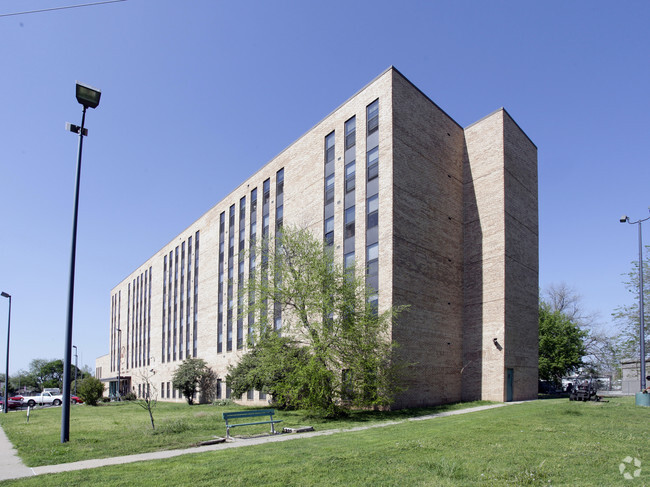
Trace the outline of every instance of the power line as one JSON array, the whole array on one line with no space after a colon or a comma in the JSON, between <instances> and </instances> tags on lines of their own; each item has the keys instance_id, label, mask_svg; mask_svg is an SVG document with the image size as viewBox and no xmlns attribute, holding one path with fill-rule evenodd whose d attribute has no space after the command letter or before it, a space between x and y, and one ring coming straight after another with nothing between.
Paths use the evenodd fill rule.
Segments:
<instances>
[{"instance_id":1,"label":"power line","mask_svg":"<svg viewBox=\"0 0 650 487\"><path fill-rule=\"evenodd\" d=\"M58 7L43 9L28 11L17 12L4 14L0 14L0 17L4 17L20 15L38 13L43 12L60 10L91 6L121 2L125 1L127 0L107 0L98 2L83 4L74 5Z\"/></svg>"}]
</instances>

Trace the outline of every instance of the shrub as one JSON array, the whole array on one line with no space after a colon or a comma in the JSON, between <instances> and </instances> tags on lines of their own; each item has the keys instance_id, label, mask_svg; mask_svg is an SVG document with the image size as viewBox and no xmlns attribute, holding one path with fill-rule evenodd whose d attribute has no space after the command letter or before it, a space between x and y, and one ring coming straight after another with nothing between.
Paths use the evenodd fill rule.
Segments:
<instances>
[{"instance_id":1,"label":"shrub","mask_svg":"<svg viewBox=\"0 0 650 487\"><path fill-rule=\"evenodd\" d=\"M88 376L82 379L78 385L77 390L79 397L87 404L91 406L96 406L98 401L102 397L104 390L104 386L100 380L92 376Z\"/></svg>"}]
</instances>

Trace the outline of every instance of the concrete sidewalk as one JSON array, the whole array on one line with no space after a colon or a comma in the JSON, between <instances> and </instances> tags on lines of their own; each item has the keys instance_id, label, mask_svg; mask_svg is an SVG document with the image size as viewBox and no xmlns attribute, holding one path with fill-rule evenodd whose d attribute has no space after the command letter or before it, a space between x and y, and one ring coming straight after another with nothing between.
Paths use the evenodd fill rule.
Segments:
<instances>
[{"instance_id":1,"label":"concrete sidewalk","mask_svg":"<svg viewBox=\"0 0 650 487\"><path fill-rule=\"evenodd\" d=\"M290 440L320 436L327 436L342 433L351 432L383 427L405 423L409 421L419 421L480 411L516 404L521 404L521 402L510 402L476 407L405 419L400 421L386 422L346 429L337 429L314 432L283 434L245 439L235 438L224 443L177 450L160 451L124 456L89 460L30 468L25 466L17 455L15 450L2 429L0 427L0 480L12 479L37 475L95 468L106 466L153 460L165 459L187 454L207 452Z\"/></svg>"}]
</instances>

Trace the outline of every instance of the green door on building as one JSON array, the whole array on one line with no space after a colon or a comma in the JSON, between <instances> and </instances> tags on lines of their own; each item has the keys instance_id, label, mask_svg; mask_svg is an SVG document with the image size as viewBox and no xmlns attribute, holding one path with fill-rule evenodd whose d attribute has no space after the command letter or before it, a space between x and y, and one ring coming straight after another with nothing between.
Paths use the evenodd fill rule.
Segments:
<instances>
[{"instance_id":1,"label":"green door on building","mask_svg":"<svg viewBox=\"0 0 650 487\"><path fill-rule=\"evenodd\" d=\"M506 402L509 402L513 400L514 375L514 369L510 368L507 368L507 380L506 387L507 385L506 396Z\"/></svg>"}]
</instances>

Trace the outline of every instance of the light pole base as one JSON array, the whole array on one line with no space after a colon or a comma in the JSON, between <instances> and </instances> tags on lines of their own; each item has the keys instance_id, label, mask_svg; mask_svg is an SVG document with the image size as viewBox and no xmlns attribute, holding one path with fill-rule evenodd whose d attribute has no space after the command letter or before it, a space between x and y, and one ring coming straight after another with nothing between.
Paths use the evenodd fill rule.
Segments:
<instances>
[{"instance_id":1,"label":"light pole base","mask_svg":"<svg viewBox=\"0 0 650 487\"><path fill-rule=\"evenodd\" d=\"M646 393L638 392L635 395L635 405L637 406L650 407L650 393Z\"/></svg>"}]
</instances>

